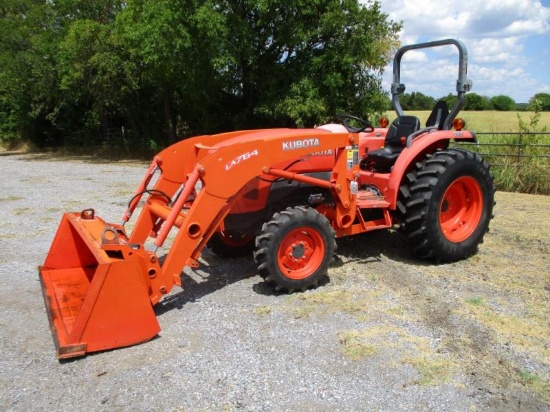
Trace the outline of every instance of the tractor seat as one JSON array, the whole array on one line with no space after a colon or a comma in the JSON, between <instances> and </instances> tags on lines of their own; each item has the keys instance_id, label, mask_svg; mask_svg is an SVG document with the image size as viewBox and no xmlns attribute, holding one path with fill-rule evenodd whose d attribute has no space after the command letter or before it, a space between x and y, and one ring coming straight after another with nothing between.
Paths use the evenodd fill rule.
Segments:
<instances>
[{"instance_id":1,"label":"tractor seat","mask_svg":"<svg viewBox=\"0 0 550 412\"><path fill-rule=\"evenodd\" d=\"M441 100L436 103L426 122L426 127L436 127L441 130L443 129L446 120L449 115L449 110L446 101Z\"/></svg>"},{"instance_id":2,"label":"tractor seat","mask_svg":"<svg viewBox=\"0 0 550 412\"><path fill-rule=\"evenodd\" d=\"M389 173L391 169L405 145L407 137L420 129L420 120L415 116L402 115L396 118L390 126L384 141L384 147L368 153L365 158L361 161L360 165L361 169L384 173Z\"/></svg>"}]
</instances>

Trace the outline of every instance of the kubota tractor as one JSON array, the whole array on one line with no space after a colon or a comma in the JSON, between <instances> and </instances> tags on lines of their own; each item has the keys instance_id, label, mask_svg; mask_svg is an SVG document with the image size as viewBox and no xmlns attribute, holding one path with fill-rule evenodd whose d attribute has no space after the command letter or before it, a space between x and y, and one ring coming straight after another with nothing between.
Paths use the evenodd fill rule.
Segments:
<instances>
[{"instance_id":1,"label":"kubota tractor","mask_svg":"<svg viewBox=\"0 0 550 412\"><path fill-rule=\"evenodd\" d=\"M472 82L467 79L467 51L460 41L450 39L407 46L398 50L394 60L392 98L397 117L388 128L374 127L367 121L350 115L339 116L340 122L311 129L274 129L242 131L185 139L167 148L155 157L124 214L121 224L104 222L92 209L64 214L48 255L39 272L48 315L59 359L148 341L160 331L153 308L176 285L181 286L181 272L185 266L198 267L201 250L208 245L216 254L233 256L253 251L259 274L278 289L289 291L302 290L315 285L326 274L335 250L335 238L398 226L410 241L411 247L418 256L439 261L451 261L464 258L475 252L488 228L494 201L493 181L487 164L474 152L448 147L452 140L475 141L475 134L460 127L450 130ZM400 82L400 65L403 54L410 50L454 44L459 51L458 100L450 112L444 103L437 103L424 128L417 118L403 114L398 98L405 88ZM124 227L137 209L139 213L129 234ZM170 231L175 228L174 240L165 243ZM159 259L160 250L167 251L163 259Z\"/></svg>"}]
</instances>

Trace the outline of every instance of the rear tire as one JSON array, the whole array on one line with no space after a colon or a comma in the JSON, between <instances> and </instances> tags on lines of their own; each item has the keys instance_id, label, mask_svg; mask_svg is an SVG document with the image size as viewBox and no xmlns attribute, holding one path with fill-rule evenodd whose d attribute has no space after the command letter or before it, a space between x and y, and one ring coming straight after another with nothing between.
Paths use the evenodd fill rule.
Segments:
<instances>
[{"instance_id":1,"label":"rear tire","mask_svg":"<svg viewBox=\"0 0 550 412\"><path fill-rule=\"evenodd\" d=\"M475 253L488 229L494 206L494 192L493 177L490 172L488 164L477 154L466 150L453 148L437 152L415 165L415 169L407 174L400 189L398 204L398 210L402 231L408 239L414 254L422 258L427 258L440 262L448 262L463 259Z\"/></svg>"},{"instance_id":2,"label":"rear tire","mask_svg":"<svg viewBox=\"0 0 550 412\"><path fill-rule=\"evenodd\" d=\"M335 235L328 219L314 209L302 207L296 207L274 214L273 219L263 225L261 234L256 238L256 249L254 256L259 274L268 282L274 283L277 290L285 290L290 293L296 290L305 290L310 287L316 286L321 279L326 276L336 248Z\"/></svg>"}]
</instances>

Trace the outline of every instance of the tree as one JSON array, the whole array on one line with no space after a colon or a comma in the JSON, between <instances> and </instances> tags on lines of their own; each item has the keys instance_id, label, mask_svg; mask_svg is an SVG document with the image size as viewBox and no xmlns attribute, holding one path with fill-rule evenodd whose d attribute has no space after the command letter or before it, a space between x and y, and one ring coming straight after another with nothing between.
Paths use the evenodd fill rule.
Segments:
<instances>
[{"instance_id":1,"label":"tree","mask_svg":"<svg viewBox=\"0 0 550 412\"><path fill-rule=\"evenodd\" d=\"M494 109L498 111L511 111L515 110L515 102L511 97L503 95L499 95L491 98L491 102Z\"/></svg>"},{"instance_id":2,"label":"tree","mask_svg":"<svg viewBox=\"0 0 550 412\"><path fill-rule=\"evenodd\" d=\"M448 95L437 100L442 100L446 102L448 107L451 108L455 105L458 99L456 94L449 93Z\"/></svg>"},{"instance_id":3,"label":"tree","mask_svg":"<svg viewBox=\"0 0 550 412\"><path fill-rule=\"evenodd\" d=\"M112 31L116 16L124 7L122 0L100 0L92 2L81 0L60 0L55 2L55 9L66 29L63 38L58 41L57 66L60 93L64 97L59 101L55 116L55 125L65 131L64 143L70 145L94 145L105 143L110 129L120 126L121 120L126 114L125 108L130 99L128 95L132 87L131 78L127 75L132 64L119 39Z\"/></svg>"},{"instance_id":4,"label":"tree","mask_svg":"<svg viewBox=\"0 0 550 412\"><path fill-rule=\"evenodd\" d=\"M49 131L52 122L49 117L54 110L57 86L55 51L56 40L62 35L62 28L57 24L55 15L49 3L35 0L5 0L0 9L0 97L0 118L2 122L0 130L2 140L7 141L23 138L28 139L37 138L47 139L51 137Z\"/></svg>"},{"instance_id":5,"label":"tree","mask_svg":"<svg viewBox=\"0 0 550 412\"><path fill-rule=\"evenodd\" d=\"M133 132L133 143L148 144L154 148L192 134L217 132L240 128L282 126L310 126L327 120L342 111L364 116L387 109L387 94L382 91L380 75L396 47L399 24L389 21L377 1L361 4L356 0L121 0L57 0L4 0L0 13L0 138L13 135L32 139L40 145L72 144L104 144L112 127Z\"/></svg>"},{"instance_id":6,"label":"tree","mask_svg":"<svg viewBox=\"0 0 550 412\"><path fill-rule=\"evenodd\" d=\"M87 95L86 90L95 90L94 78L85 77L87 62L81 59L78 64L84 66L71 74L81 77L78 84L74 83L72 89L66 86L66 78L71 69L63 54L67 51L64 43L69 42L78 29L86 29L86 24L78 24L90 17L112 21L112 16L119 10L121 3L113 0L103 0L95 2L61 0L55 2L32 0L17 1L7 0L0 10L0 47L0 93L3 97L0 106L0 117L7 117L13 119L3 131L3 140L8 136L31 140L39 146L53 146L67 143L67 138L86 131L81 128L89 114L86 108L94 98ZM85 43L94 36L83 34L80 44L74 45L82 50L95 45ZM114 96L118 90L110 90ZM71 33L70 28L74 23L75 27Z\"/></svg>"},{"instance_id":7,"label":"tree","mask_svg":"<svg viewBox=\"0 0 550 412\"><path fill-rule=\"evenodd\" d=\"M435 100L433 97L427 96L419 92L413 92L409 94L405 93L400 96L400 102L403 110L431 110L435 104Z\"/></svg>"},{"instance_id":8,"label":"tree","mask_svg":"<svg viewBox=\"0 0 550 412\"><path fill-rule=\"evenodd\" d=\"M382 13L378 2L373 2L366 6L355 0L308 0L297 2L274 0L269 2L256 0L240 1L218 1L221 13L225 16L228 37L224 43L223 55L226 60L226 68L223 72L228 93L235 99L235 107L240 108L236 127L247 127L260 124L271 125L312 125L326 120L330 116L342 111L347 111L362 115L384 109L385 101L378 75L384 68L396 44L396 36L400 26L387 20L387 16Z\"/></svg>"},{"instance_id":9,"label":"tree","mask_svg":"<svg viewBox=\"0 0 550 412\"><path fill-rule=\"evenodd\" d=\"M535 105L538 110L539 111L550 111L550 94L548 93L536 93L529 101L528 109L532 111L535 111Z\"/></svg>"},{"instance_id":10,"label":"tree","mask_svg":"<svg viewBox=\"0 0 550 412\"><path fill-rule=\"evenodd\" d=\"M158 140L163 133L169 137L168 141L174 141L181 130L195 131L201 129L200 124L208 115L213 119L224 117L212 110L208 113L204 112L217 104L219 85L218 62L222 59L220 45L223 41L224 25L223 16L212 1L133 0L128 2L128 6L119 14L116 24L116 30L129 51L131 60L135 62L136 72L132 75L139 80L138 86L141 92L150 91L141 97L152 103L149 111L157 119L151 119L150 124L160 125L158 119L164 119L160 132L152 133Z\"/></svg>"},{"instance_id":11,"label":"tree","mask_svg":"<svg viewBox=\"0 0 550 412\"><path fill-rule=\"evenodd\" d=\"M475 93L468 93L465 97L465 103L463 109L466 110L473 110L477 111L486 110L490 110L492 107L492 103L488 97L479 95Z\"/></svg>"}]
</instances>

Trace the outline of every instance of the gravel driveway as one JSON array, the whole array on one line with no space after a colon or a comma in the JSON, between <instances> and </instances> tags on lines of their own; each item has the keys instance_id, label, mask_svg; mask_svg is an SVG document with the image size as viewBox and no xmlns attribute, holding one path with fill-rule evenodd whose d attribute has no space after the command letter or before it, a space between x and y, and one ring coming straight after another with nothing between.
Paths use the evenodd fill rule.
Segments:
<instances>
[{"instance_id":1,"label":"gravel driveway","mask_svg":"<svg viewBox=\"0 0 550 412\"><path fill-rule=\"evenodd\" d=\"M95 207L96 213L108 221L118 222L145 169L145 164L105 163L84 159L60 159L42 155L4 155L0 157L0 169L5 177L0 182L0 410L181 411L450 411L550 410L550 355L548 229L548 198L532 196L539 206L528 209L528 201L512 201L512 195L498 193L495 222L478 254L467 261L444 265L433 265L413 259L398 233L384 232L338 241L338 258L330 271L330 283L299 295L275 294L256 274L252 258L222 260L205 249L200 270L183 273L184 290L177 288L155 308L162 330L155 340L138 346L99 353L60 364L56 358L37 275L37 266L43 263L63 212ZM514 230L506 231L506 206L519 215L513 222L532 228L533 236L514 238ZM527 289L513 280L519 276L530 279ZM517 319L502 328L494 319ZM533 219L534 209L541 213L542 222ZM511 329L525 327L517 334ZM517 204L526 208L522 215Z\"/></svg>"}]
</instances>

